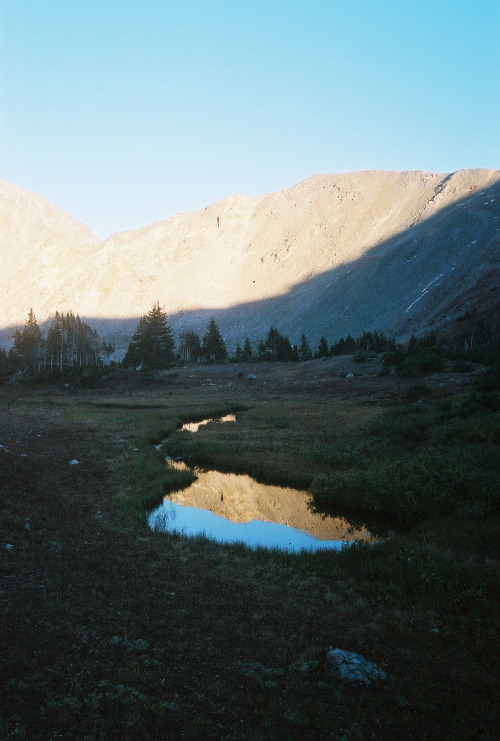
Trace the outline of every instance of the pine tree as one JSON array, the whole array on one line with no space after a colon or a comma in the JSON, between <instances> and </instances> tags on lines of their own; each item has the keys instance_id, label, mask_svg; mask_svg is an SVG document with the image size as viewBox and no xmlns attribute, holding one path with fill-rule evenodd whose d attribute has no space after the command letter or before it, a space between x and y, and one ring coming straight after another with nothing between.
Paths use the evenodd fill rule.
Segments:
<instances>
[{"instance_id":1,"label":"pine tree","mask_svg":"<svg viewBox=\"0 0 500 741\"><path fill-rule=\"evenodd\" d=\"M317 351L315 355L316 358L323 358L328 357L329 353L329 350L328 345L324 336L321 336Z\"/></svg>"},{"instance_id":2,"label":"pine tree","mask_svg":"<svg viewBox=\"0 0 500 741\"><path fill-rule=\"evenodd\" d=\"M244 344L243 346L241 358L243 362L248 362L252 360L253 354L251 344L249 338L245 338Z\"/></svg>"},{"instance_id":3,"label":"pine tree","mask_svg":"<svg viewBox=\"0 0 500 741\"><path fill-rule=\"evenodd\" d=\"M40 370L43 363L43 337L32 308L30 308L26 322L23 330L16 330L13 335L14 342L13 353L17 366L24 371Z\"/></svg>"},{"instance_id":4,"label":"pine tree","mask_svg":"<svg viewBox=\"0 0 500 741\"><path fill-rule=\"evenodd\" d=\"M46 347L46 361L52 371L55 366L62 370L64 357L62 322L59 313L56 311L55 315L47 334Z\"/></svg>"},{"instance_id":5,"label":"pine tree","mask_svg":"<svg viewBox=\"0 0 500 741\"><path fill-rule=\"evenodd\" d=\"M202 348L203 357L208 362L223 362L227 357L227 350L222 336L213 316L209 322L207 329L203 339Z\"/></svg>"},{"instance_id":6,"label":"pine tree","mask_svg":"<svg viewBox=\"0 0 500 741\"><path fill-rule=\"evenodd\" d=\"M168 366L174 359L174 351L175 343L171 327L167 323L167 317L157 301L147 315L140 319L136 330L129 344L123 363L127 367L136 367L141 365L154 371Z\"/></svg>"},{"instance_id":7,"label":"pine tree","mask_svg":"<svg viewBox=\"0 0 500 741\"><path fill-rule=\"evenodd\" d=\"M311 360L313 356L306 336L305 334L302 334L300 347L298 349L298 356L300 360L304 361Z\"/></svg>"},{"instance_id":8,"label":"pine tree","mask_svg":"<svg viewBox=\"0 0 500 741\"><path fill-rule=\"evenodd\" d=\"M193 331L186 331L180 335L179 353L182 360L186 362L198 362L202 355L201 341L199 335Z\"/></svg>"},{"instance_id":9,"label":"pine tree","mask_svg":"<svg viewBox=\"0 0 500 741\"><path fill-rule=\"evenodd\" d=\"M261 359L277 360L275 361L285 362L293 360L294 356L293 349L288 338L283 336L274 326L271 326L268 333L265 343L265 356Z\"/></svg>"}]
</instances>

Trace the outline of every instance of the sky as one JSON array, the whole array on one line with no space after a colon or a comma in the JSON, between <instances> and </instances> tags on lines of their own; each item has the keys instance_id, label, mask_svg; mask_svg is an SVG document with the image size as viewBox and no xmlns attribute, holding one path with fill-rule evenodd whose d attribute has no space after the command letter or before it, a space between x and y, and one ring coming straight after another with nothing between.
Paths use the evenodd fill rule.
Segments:
<instances>
[{"instance_id":1,"label":"sky","mask_svg":"<svg viewBox=\"0 0 500 741\"><path fill-rule=\"evenodd\" d=\"M119 231L138 228L181 212L202 208L234 192L251 196L281 190L317 173L341 173L368 169L446 172L478 167L500 169L500 0L126 0L0 0L0 178L27 190L34 191L91 228L100 239Z\"/></svg>"}]
</instances>

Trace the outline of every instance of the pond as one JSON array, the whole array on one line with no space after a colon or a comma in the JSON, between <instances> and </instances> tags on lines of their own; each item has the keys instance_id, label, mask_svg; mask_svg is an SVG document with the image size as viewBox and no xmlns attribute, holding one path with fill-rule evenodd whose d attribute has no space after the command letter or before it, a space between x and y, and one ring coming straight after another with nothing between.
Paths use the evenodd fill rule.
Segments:
<instances>
[{"instance_id":1,"label":"pond","mask_svg":"<svg viewBox=\"0 0 500 741\"><path fill-rule=\"evenodd\" d=\"M346 543L376 540L367 530L353 528L345 519L332 517L314 512L311 506L311 495L307 492L283 487L260 484L248 476L209 471L195 468L196 480L187 488L165 497L163 504L149 515L148 522L151 529L169 532L178 532L188 536L204 535L221 543L242 542L251 547L277 548L293 552L304 550L339 549ZM185 463L169 461L168 465L186 469Z\"/></svg>"}]
</instances>

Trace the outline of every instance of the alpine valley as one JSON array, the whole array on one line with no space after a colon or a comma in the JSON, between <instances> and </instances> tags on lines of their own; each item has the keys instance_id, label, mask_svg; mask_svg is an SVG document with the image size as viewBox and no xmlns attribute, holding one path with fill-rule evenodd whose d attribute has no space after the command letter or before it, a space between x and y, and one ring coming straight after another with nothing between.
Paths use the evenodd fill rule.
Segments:
<instances>
[{"instance_id":1,"label":"alpine valley","mask_svg":"<svg viewBox=\"0 0 500 741\"><path fill-rule=\"evenodd\" d=\"M58 312L74 311L116 346L116 358L121 357L139 318L158 300L168 315L175 334L190 329L200 332L214 315L230 351L246 337L259 338L272 324L296 343L304 332L314 345L322 334L332 343L345 335L378 329L401 340L437 329L445 333L453 332L458 320L490 322L499 316L500 194L500 170L474 169L450 173L368 171L345 174L319 174L283 191L255 197L229 196L198 211L183 213L134 231L118 233L101 242L91 230L37 195L0 180L0 342L9 347L13 330L23 325L31 306L40 324Z\"/></svg>"}]
</instances>

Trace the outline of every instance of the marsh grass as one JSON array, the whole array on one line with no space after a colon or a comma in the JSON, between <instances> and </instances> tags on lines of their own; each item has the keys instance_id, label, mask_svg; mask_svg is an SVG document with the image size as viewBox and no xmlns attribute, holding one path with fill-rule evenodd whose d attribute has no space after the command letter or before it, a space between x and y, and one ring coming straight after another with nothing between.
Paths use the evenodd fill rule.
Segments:
<instances>
[{"instance_id":1,"label":"marsh grass","mask_svg":"<svg viewBox=\"0 0 500 741\"><path fill-rule=\"evenodd\" d=\"M46 399L20 395L0 402L0 443L8 442L13 452L0 455L2 501L0 514L1 542L14 544L12 551L2 550L3 566L0 728L5 739L81 738L86 739L230 738L267 739L440 739L494 740L499 719L495 716L498 603L498 518L492 507L496 497L479 494L496 465L493 451L498 442L498 412L480 396L428 394L422 404L410 404L400 386L384 405L374 404L373 393L276 395L247 385L230 404L216 389L185 389L169 381L167 398L156 385L123 399L115 394ZM405 528L389 534L378 546L356 545L334 552L291 554L149 531L145 512L159 503L166 491L184 484L161 460L168 451L199 463L199 457L285 483L331 476L358 476L349 499L359 514L365 496L373 512L391 506ZM387 684L360 690L343 689L324 670L324 656L330 645L361 653L389 673ZM230 412L233 401L244 406L235 425L207 425L194 435L179 432L178 424ZM435 499L436 481L454 475L443 500ZM328 505L342 511L342 504L326 486ZM386 478L398 485L402 497L386 490ZM77 449L82 466L67 466ZM169 437L160 452L154 446ZM405 504L406 489L413 497Z\"/></svg>"},{"instance_id":2,"label":"marsh grass","mask_svg":"<svg viewBox=\"0 0 500 741\"><path fill-rule=\"evenodd\" d=\"M336 459L333 450L330 460L335 466L335 472L316 474L311 487L316 502L334 502L352 509L357 506L368 512L383 513L406 524L452 512L460 517L477 516L485 517L496 513L498 506L498 472L500 468L498 415L487 408L475 394L452 397L439 405L414 405L386 412L370 423L352 444L350 457L345 450Z\"/></svg>"},{"instance_id":3,"label":"marsh grass","mask_svg":"<svg viewBox=\"0 0 500 741\"><path fill-rule=\"evenodd\" d=\"M156 450L144 449L134 453L123 464L123 475L128 483L118 498L118 504L121 510L133 516L138 523L143 525L146 513L161 503L165 495L189 486L196 478L191 470L179 470L166 466Z\"/></svg>"}]
</instances>

